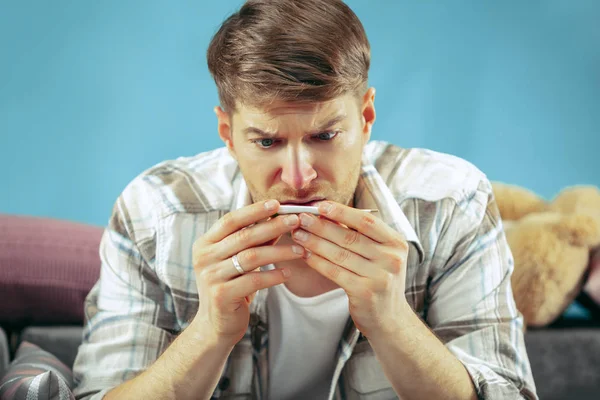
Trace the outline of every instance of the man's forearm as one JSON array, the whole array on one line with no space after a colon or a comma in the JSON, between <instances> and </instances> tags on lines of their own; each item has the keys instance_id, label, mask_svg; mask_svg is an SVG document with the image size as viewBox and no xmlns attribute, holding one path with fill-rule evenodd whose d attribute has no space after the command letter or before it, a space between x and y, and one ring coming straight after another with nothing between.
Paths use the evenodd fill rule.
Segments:
<instances>
[{"instance_id":1,"label":"man's forearm","mask_svg":"<svg viewBox=\"0 0 600 400\"><path fill-rule=\"evenodd\" d=\"M222 347L215 341L210 339L191 324L187 329L183 331L151 367L133 379L122 384L109 392L104 399L167 399L209 399L213 393L220 377L227 359L232 349Z\"/></svg>"},{"instance_id":2,"label":"man's forearm","mask_svg":"<svg viewBox=\"0 0 600 400\"><path fill-rule=\"evenodd\" d=\"M370 343L381 364L386 376L390 381L397 394L403 399L477 399L475 389L471 378L463 364L454 356L407 305L405 314L401 319L401 326L395 326L390 332L379 337L368 338Z\"/></svg>"}]
</instances>

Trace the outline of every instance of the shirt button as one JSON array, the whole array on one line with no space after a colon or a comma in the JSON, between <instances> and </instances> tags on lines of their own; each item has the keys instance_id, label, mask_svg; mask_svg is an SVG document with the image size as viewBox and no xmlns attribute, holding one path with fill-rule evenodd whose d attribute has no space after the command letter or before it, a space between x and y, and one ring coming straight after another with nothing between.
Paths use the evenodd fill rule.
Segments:
<instances>
[{"instance_id":1,"label":"shirt button","mask_svg":"<svg viewBox=\"0 0 600 400\"><path fill-rule=\"evenodd\" d=\"M220 381L218 386L221 391L224 391L228 389L230 385L230 381L228 377L223 377Z\"/></svg>"}]
</instances>

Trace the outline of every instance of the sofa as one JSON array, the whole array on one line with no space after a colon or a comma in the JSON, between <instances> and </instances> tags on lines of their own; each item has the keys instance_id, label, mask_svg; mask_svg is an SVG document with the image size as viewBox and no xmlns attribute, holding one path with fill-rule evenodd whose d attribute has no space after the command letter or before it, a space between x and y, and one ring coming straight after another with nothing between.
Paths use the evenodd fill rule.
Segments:
<instances>
[{"instance_id":1,"label":"sofa","mask_svg":"<svg viewBox=\"0 0 600 400\"><path fill-rule=\"evenodd\" d=\"M98 246L103 232L103 228L79 223L43 218L0 214L0 378L17 364L14 359L17 352L24 344L33 344L51 354L68 367L72 366L82 337L83 303L85 297L98 278L100 266ZM567 312L550 326L536 329L528 329L525 334L526 345L539 395L542 400L563 399L600 399L600 319L582 312L580 307L580 312Z\"/></svg>"}]
</instances>

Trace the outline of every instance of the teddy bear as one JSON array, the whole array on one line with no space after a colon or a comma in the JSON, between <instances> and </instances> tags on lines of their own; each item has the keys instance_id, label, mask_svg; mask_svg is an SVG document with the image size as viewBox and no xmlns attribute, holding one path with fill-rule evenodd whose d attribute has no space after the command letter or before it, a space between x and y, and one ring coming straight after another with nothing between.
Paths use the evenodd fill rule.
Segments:
<instances>
[{"instance_id":1,"label":"teddy bear","mask_svg":"<svg viewBox=\"0 0 600 400\"><path fill-rule=\"evenodd\" d=\"M593 269L595 283L600 277L600 268L589 268L595 258L590 257L600 248L600 190L596 187L588 185L571 186L562 190L549 202L528 189L514 185L498 182L492 182L494 195L502 220L508 244L514 259L514 269L511 282L517 309L522 313L526 327L543 327L555 321L582 291Z\"/></svg>"}]
</instances>

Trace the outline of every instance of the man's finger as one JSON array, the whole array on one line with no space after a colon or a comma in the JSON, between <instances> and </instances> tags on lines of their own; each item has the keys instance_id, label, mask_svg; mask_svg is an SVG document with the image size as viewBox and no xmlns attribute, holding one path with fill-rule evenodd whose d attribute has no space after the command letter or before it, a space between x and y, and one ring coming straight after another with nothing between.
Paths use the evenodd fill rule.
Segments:
<instances>
[{"instance_id":1,"label":"man's finger","mask_svg":"<svg viewBox=\"0 0 600 400\"><path fill-rule=\"evenodd\" d=\"M226 297L225 301L232 301L238 299L248 298L258 291L264 289L283 283L290 277L290 270L287 268L276 269L265 271L250 272L240 276L225 283L223 289Z\"/></svg>"},{"instance_id":2,"label":"man's finger","mask_svg":"<svg viewBox=\"0 0 600 400\"><path fill-rule=\"evenodd\" d=\"M341 267L357 275L367 277L373 277L381 272L378 268L374 267L372 263L367 259L346 248L340 246L330 241L301 229L293 233L293 239L312 253L311 257L318 255L332 263Z\"/></svg>"},{"instance_id":3,"label":"man's finger","mask_svg":"<svg viewBox=\"0 0 600 400\"><path fill-rule=\"evenodd\" d=\"M347 227L343 224L320 217L320 219L308 214L300 214L301 228L341 247L347 249L360 256L370 260L377 258L380 251L380 244L358 231Z\"/></svg>"},{"instance_id":4,"label":"man's finger","mask_svg":"<svg viewBox=\"0 0 600 400\"><path fill-rule=\"evenodd\" d=\"M242 229L230 235L226 238L215 245L215 252L217 259L226 259L244 250L261 245L277 238L286 233L291 231L299 226L299 219L297 215L281 215L266 222Z\"/></svg>"},{"instance_id":5,"label":"man's finger","mask_svg":"<svg viewBox=\"0 0 600 400\"><path fill-rule=\"evenodd\" d=\"M209 243L216 243L224 239L233 233L269 217L276 213L280 205L277 200L267 200L269 201L258 202L248 206L230 212L226 214L215 224L211 228L203 237Z\"/></svg>"},{"instance_id":6,"label":"man's finger","mask_svg":"<svg viewBox=\"0 0 600 400\"><path fill-rule=\"evenodd\" d=\"M318 272L324 277L335 283L344 290L348 294L352 291L359 279L363 279L353 272L346 269L320 256L320 255L310 253L306 260L307 265Z\"/></svg>"},{"instance_id":7,"label":"man's finger","mask_svg":"<svg viewBox=\"0 0 600 400\"><path fill-rule=\"evenodd\" d=\"M361 233L375 241L381 243L387 243L394 239L398 233L389 226L383 221L370 213L363 211L334 202L324 202L319 204L319 211L323 217L342 224Z\"/></svg>"},{"instance_id":8,"label":"man's finger","mask_svg":"<svg viewBox=\"0 0 600 400\"><path fill-rule=\"evenodd\" d=\"M304 254L304 249L298 245L286 245L284 246L266 246L249 248L238 253L238 261L242 269L247 273L252 271L262 266L285 261L289 261L302 258ZM231 259L226 259L218 264L217 267L222 273L218 274L223 281L227 281L240 275L235 268Z\"/></svg>"}]
</instances>

